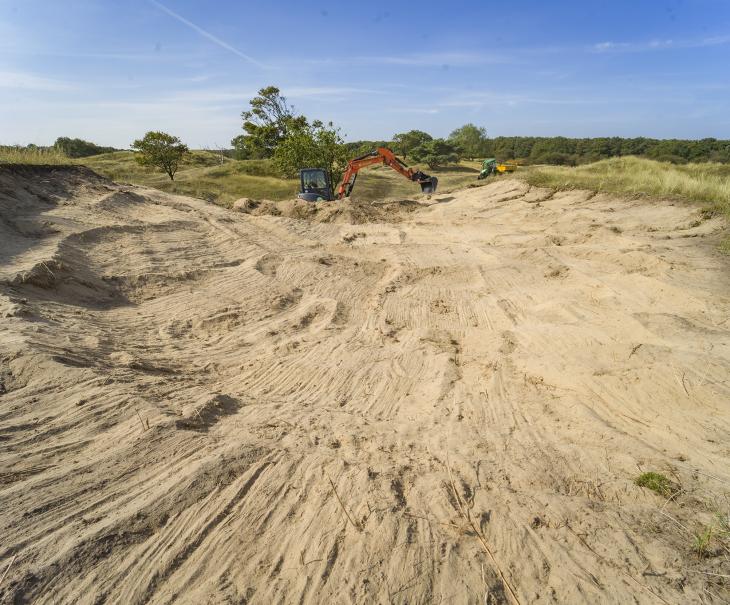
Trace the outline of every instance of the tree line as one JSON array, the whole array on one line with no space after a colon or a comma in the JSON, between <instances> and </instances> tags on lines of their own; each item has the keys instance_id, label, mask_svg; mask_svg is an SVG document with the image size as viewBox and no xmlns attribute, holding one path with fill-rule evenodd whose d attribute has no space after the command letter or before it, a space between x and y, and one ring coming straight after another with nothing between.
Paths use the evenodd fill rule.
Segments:
<instances>
[{"instance_id":1,"label":"tree line","mask_svg":"<svg viewBox=\"0 0 730 605\"><path fill-rule=\"evenodd\" d=\"M607 137L587 138L502 136L491 138L481 135L483 130L469 123L451 133L445 141L455 148L444 148L442 139L433 139L427 133L415 130L396 135L389 141L358 141L345 144L354 155L376 146L388 146L398 153L415 161L422 161L423 143L454 153L460 159L474 159L495 158L501 161L517 161L527 164L579 165L613 157L627 156L631 155L680 164L691 162L709 162L730 163L730 140L720 140L712 138L697 140Z\"/></svg>"},{"instance_id":2,"label":"tree line","mask_svg":"<svg viewBox=\"0 0 730 605\"><path fill-rule=\"evenodd\" d=\"M679 164L690 162L715 162L730 163L730 140L721 140L710 138L694 140L669 139L665 140L640 137L632 138L610 137L588 138L544 137L497 137L490 140L485 150L487 155L504 159L522 159L529 163L573 165L588 163L608 158L632 155Z\"/></svg>"},{"instance_id":3,"label":"tree line","mask_svg":"<svg viewBox=\"0 0 730 605\"><path fill-rule=\"evenodd\" d=\"M270 159L283 176L295 177L299 169L306 167L318 167L328 171L333 181L339 180L349 160L367 153L377 146L388 146L408 159L436 168L456 163L463 157L477 158L481 153L482 145L487 139L485 129L469 124L453 132L448 139L436 138L422 131L415 130L395 135L391 141L364 141L345 143L338 128L332 124L316 120L310 122L305 116L297 114L294 108L274 85L260 89L258 96L250 101L250 109L242 113L244 134L232 138L233 156L238 159Z\"/></svg>"},{"instance_id":4,"label":"tree line","mask_svg":"<svg viewBox=\"0 0 730 605\"><path fill-rule=\"evenodd\" d=\"M465 159L495 158L501 161L517 161L527 164L577 165L614 157L631 155L680 164L690 162L730 162L730 141L711 138L695 140L607 137L588 138L503 136L489 138L485 128L470 123L457 128L444 138L437 138L422 130L397 133L389 140L368 140L344 142L335 126L317 121L310 123L304 116L298 115L276 87L270 86L259 91L259 95L250 101L251 109L243 112L243 133L231 141L233 148L232 156L239 159L254 159L271 158L284 175L294 176L298 167L310 166L328 169L335 178L340 174L347 160L365 154L379 146L389 147L408 161L424 164L433 169L444 167Z\"/></svg>"},{"instance_id":5,"label":"tree line","mask_svg":"<svg viewBox=\"0 0 730 605\"><path fill-rule=\"evenodd\" d=\"M95 155L117 151L117 149L110 147L104 147L78 138L58 137L53 146L55 149L70 158L76 158L87 157Z\"/></svg>"},{"instance_id":6,"label":"tree line","mask_svg":"<svg viewBox=\"0 0 730 605\"><path fill-rule=\"evenodd\" d=\"M242 112L242 133L231 140L232 149L226 154L237 159L269 159L281 176L294 177L304 166L326 169L334 182L339 180L349 160L379 147L388 147L411 163L424 164L433 169L449 166L463 159L477 160L495 158L500 161L517 161L527 164L579 165L613 157L632 155L676 163L699 162L717 162L730 163L730 141L711 138L696 140L609 137L589 138L503 136L489 138L485 128L470 123L457 128L444 138L437 138L420 129L394 134L390 140L344 141L338 128L330 122L309 119L299 114L275 85L260 89L257 96L249 101L250 108ZM188 149L178 138L163 132L152 131L132 144L137 162L162 169L172 179ZM78 138L59 137L52 147L70 158L80 158L118 150L111 147L103 147Z\"/></svg>"}]
</instances>

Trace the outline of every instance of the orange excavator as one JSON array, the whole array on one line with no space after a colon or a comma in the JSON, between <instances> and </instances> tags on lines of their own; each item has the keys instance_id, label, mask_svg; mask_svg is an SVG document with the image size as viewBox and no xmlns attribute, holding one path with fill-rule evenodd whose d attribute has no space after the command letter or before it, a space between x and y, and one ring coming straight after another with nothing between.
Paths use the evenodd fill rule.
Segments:
<instances>
[{"instance_id":1,"label":"orange excavator","mask_svg":"<svg viewBox=\"0 0 730 605\"><path fill-rule=\"evenodd\" d=\"M350 195L359 171L365 167L378 164L389 166L410 180L419 183L423 193L434 193L437 187L438 179L408 167L389 148L380 147L375 150L349 161L342 180L334 195L328 171L318 168L309 168L300 170L300 179L301 189L297 197L309 202L339 200Z\"/></svg>"}]
</instances>

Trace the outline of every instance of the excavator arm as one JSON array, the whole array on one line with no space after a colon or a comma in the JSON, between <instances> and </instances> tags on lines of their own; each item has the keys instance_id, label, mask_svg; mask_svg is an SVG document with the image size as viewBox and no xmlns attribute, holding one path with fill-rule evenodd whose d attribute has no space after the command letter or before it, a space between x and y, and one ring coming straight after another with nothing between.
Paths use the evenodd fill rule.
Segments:
<instances>
[{"instance_id":1,"label":"excavator arm","mask_svg":"<svg viewBox=\"0 0 730 605\"><path fill-rule=\"evenodd\" d=\"M354 186L359 170L368 166L379 164L389 166L410 180L420 184L423 193L432 193L436 191L438 179L430 176L420 171L415 171L402 162L389 148L379 147L374 151L349 161L336 195L338 199L349 196Z\"/></svg>"}]
</instances>

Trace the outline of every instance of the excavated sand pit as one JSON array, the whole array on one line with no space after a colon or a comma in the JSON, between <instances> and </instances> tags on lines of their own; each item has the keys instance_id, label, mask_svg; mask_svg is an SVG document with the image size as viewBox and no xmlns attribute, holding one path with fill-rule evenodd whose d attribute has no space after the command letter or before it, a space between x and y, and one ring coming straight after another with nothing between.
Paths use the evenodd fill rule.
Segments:
<instances>
[{"instance_id":1,"label":"excavated sand pit","mask_svg":"<svg viewBox=\"0 0 730 605\"><path fill-rule=\"evenodd\" d=\"M718 603L730 599L727 545L719 522L730 513L730 275L727 258L716 252L720 218L697 223L697 210L680 204L620 199L578 191L553 194L510 180L413 203L303 208L291 201L291 215L231 210L150 189L116 185L82 169L0 168L0 573L10 566L0 586L2 603ZM633 483L644 470L663 473L679 491L663 496ZM697 551L695 533L717 528L706 549Z\"/></svg>"}]
</instances>

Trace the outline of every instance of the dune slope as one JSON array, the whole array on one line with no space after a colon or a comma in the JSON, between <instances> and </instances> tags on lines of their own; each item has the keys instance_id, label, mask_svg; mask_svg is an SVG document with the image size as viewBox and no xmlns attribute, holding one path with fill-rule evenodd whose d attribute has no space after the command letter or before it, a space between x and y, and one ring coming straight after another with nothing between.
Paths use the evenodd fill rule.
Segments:
<instances>
[{"instance_id":1,"label":"dune slope","mask_svg":"<svg viewBox=\"0 0 730 605\"><path fill-rule=\"evenodd\" d=\"M718 527L706 549L697 552L695 534L727 517L730 479L730 278L727 259L714 250L721 219L699 221L692 207L536 189L512 180L409 204L390 222L335 223L237 212L146 188L116 185L85 169L0 167L0 573L12 562L0 588L0 601L20 603L597 603L717 602L728 598L728 548ZM671 493L657 494L633 482L644 471L662 472L671 482Z\"/></svg>"}]
</instances>

